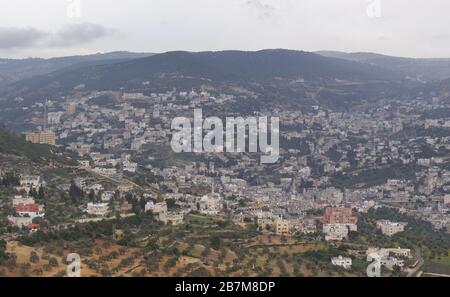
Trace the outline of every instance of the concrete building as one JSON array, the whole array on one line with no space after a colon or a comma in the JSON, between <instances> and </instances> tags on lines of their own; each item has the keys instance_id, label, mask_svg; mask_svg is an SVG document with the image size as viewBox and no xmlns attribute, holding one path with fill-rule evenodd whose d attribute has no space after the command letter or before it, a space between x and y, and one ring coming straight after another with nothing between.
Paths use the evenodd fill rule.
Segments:
<instances>
[{"instance_id":1,"label":"concrete building","mask_svg":"<svg viewBox=\"0 0 450 297\"><path fill-rule=\"evenodd\" d=\"M30 224L32 224L32 220L34 220L30 217L24 217L12 216L8 216L8 222L14 226L21 228Z\"/></svg>"},{"instance_id":2,"label":"concrete building","mask_svg":"<svg viewBox=\"0 0 450 297\"><path fill-rule=\"evenodd\" d=\"M325 235L325 240L328 241L340 241L348 237L349 230L350 231L356 231L356 225L348 224L324 224L323 227L323 232Z\"/></svg>"},{"instance_id":3,"label":"concrete building","mask_svg":"<svg viewBox=\"0 0 450 297\"><path fill-rule=\"evenodd\" d=\"M384 235L391 236L397 233L402 232L403 232L405 227L406 227L407 223L403 223L391 222L387 220L380 220L382 221L377 221L377 227L381 230Z\"/></svg>"},{"instance_id":4,"label":"concrete building","mask_svg":"<svg viewBox=\"0 0 450 297\"><path fill-rule=\"evenodd\" d=\"M351 268L352 264L352 259L348 257L347 257L337 256L339 257L334 257L331 259L332 265L342 267L345 269L347 269Z\"/></svg>"},{"instance_id":5,"label":"concrete building","mask_svg":"<svg viewBox=\"0 0 450 297\"><path fill-rule=\"evenodd\" d=\"M35 201L33 197L24 197L20 195L13 197L12 202L13 206L15 207L22 204L23 205L31 204L35 204Z\"/></svg>"},{"instance_id":6,"label":"concrete building","mask_svg":"<svg viewBox=\"0 0 450 297\"><path fill-rule=\"evenodd\" d=\"M289 235L289 221L282 219L276 219L274 222L275 231L276 235L282 235L284 236Z\"/></svg>"},{"instance_id":7,"label":"concrete building","mask_svg":"<svg viewBox=\"0 0 450 297\"><path fill-rule=\"evenodd\" d=\"M44 217L45 215L45 207L44 205L36 204L29 204L23 205L25 204L19 204L21 205L17 205L15 210L16 210L17 215L21 217L31 217L29 218Z\"/></svg>"},{"instance_id":8,"label":"concrete building","mask_svg":"<svg viewBox=\"0 0 450 297\"><path fill-rule=\"evenodd\" d=\"M86 211L89 214L99 216L105 216L107 215L109 211L109 207L107 203L88 203Z\"/></svg>"},{"instance_id":9,"label":"concrete building","mask_svg":"<svg viewBox=\"0 0 450 297\"><path fill-rule=\"evenodd\" d=\"M327 209L326 207L322 220L324 224L356 224L358 220L359 219L355 216L354 216L351 208L336 208L328 207Z\"/></svg>"},{"instance_id":10,"label":"concrete building","mask_svg":"<svg viewBox=\"0 0 450 297\"><path fill-rule=\"evenodd\" d=\"M25 136L26 141L28 141L35 144L43 144L50 145L54 146L56 143L56 136L54 132L49 131L46 131L42 132L38 132L26 133Z\"/></svg>"}]
</instances>

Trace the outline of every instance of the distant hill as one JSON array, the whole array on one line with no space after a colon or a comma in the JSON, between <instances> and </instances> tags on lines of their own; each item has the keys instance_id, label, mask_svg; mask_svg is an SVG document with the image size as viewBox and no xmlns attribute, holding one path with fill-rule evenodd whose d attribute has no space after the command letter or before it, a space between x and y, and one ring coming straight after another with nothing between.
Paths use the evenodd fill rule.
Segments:
<instances>
[{"instance_id":1,"label":"distant hill","mask_svg":"<svg viewBox=\"0 0 450 297\"><path fill-rule=\"evenodd\" d=\"M450 59L422 59L412 58L396 57L380 54L363 52L349 53L334 51L320 51L316 53L326 57L336 58L363 63L384 68L396 72L414 79L425 81L438 81L450 78Z\"/></svg>"},{"instance_id":2,"label":"distant hill","mask_svg":"<svg viewBox=\"0 0 450 297\"><path fill-rule=\"evenodd\" d=\"M76 86L83 84L89 90L115 89L141 86L142 82L161 77L197 78L219 82L248 81L273 79L278 77L295 79L300 78L307 80L332 80L336 79L345 80L395 80L401 78L397 73L375 66L339 59L325 57L312 53L279 49L281 50L265 50L253 52L234 51L202 52L197 53L180 51L157 54L148 57L113 63L107 63L59 70L49 74L35 77L12 84L8 88L9 96L43 96L47 94L54 95L60 92L69 92Z\"/></svg>"},{"instance_id":3,"label":"distant hill","mask_svg":"<svg viewBox=\"0 0 450 297\"><path fill-rule=\"evenodd\" d=\"M0 154L7 155L12 155L16 156L23 157L31 161L39 163L48 163L49 161L56 162L63 164L77 164L68 159L67 156L59 153L57 148L52 147L45 145L31 144L33 143L28 142L21 136L9 131L4 128L0 127Z\"/></svg>"},{"instance_id":4,"label":"distant hill","mask_svg":"<svg viewBox=\"0 0 450 297\"><path fill-rule=\"evenodd\" d=\"M119 52L101 53L90 55L71 56L46 59L38 58L16 59L0 59L0 85L31 77L37 75L46 74L75 64L99 62L135 59L150 56L150 53L134 53L123 51L117 51Z\"/></svg>"}]
</instances>

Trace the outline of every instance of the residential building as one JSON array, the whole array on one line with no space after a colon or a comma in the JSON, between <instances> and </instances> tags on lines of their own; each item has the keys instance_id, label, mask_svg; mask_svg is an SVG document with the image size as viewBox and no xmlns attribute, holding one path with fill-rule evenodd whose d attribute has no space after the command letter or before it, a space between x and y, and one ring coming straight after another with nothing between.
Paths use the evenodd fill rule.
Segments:
<instances>
[{"instance_id":1,"label":"residential building","mask_svg":"<svg viewBox=\"0 0 450 297\"><path fill-rule=\"evenodd\" d=\"M347 257L337 256L339 257L335 257L331 258L332 265L342 267L345 269L347 269L351 268L352 264L352 259L348 257Z\"/></svg>"},{"instance_id":2,"label":"residential building","mask_svg":"<svg viewBox=\"0 0 450 297\"><path fill-rule=\"evenodd\" d=\"M87 206L86 212L89 214L99 216L105 216L107 215L109 211L109 207L108 203L88 203Z\"/></svg>"},{"instance_id":3,"label":"residential building","mask_svg":"<svg viewBox=\"0 0 450 297\"><path fill-rule=\"evenodd\" d=\"M403 223L391 222L387 220L380 220L382 221L377 221L377 227L381 229L381 230L384 235L391 236L397 233L402 232L403 232L405 227L406 227L407 223Z\"/></svg>"}]
</instances>

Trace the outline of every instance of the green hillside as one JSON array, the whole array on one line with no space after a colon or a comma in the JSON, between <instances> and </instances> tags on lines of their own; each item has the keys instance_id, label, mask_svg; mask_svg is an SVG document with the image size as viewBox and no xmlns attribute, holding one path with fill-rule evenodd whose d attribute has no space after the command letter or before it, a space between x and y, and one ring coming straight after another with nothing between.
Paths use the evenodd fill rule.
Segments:
<instances>
[{"instance_id":1,"label":"green hillside","mask_svg":"<svg viewBox=\"0 0 450 297\"><path fill-rule=\"evenodd\" d=\"M43 145L33 144L25 141L23 137L0 127L0 154L13 155L26 158L34 162L41 163L56 162L69 165L76 164L73 160L69 159L69 157L66 153L62 153L59 149L51 147L47 145Z\"/></svg>"}]
</instances>

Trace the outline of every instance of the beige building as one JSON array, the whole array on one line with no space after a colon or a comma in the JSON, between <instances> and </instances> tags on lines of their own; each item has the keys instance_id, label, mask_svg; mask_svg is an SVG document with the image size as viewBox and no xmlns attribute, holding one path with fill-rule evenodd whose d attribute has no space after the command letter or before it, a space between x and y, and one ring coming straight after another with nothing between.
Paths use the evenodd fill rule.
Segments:
<instances>
[{"instance_id":1,"label":"beige building","mask_svg":"<svg viewBox=\"0 0 450 297\"><path fill-rule=\"evenodd\" d=\"M37 144L55 145L56 143L56 136L54 132L47 131L45 132L34 132L25 134L25 140Z\"/></svg>"},{"instance_id":2,"label":"beige building","mask_svg":"<svg viewBox=\"0 0 450 297\"><path fill-rule=\"evenodd\" d=\"M274 221L275 231L276 234L279 235L289 235L289 222L286 220L280 219L278 219Z\"/></svg>"},{"instance_id":3,"label":"beige building","mask_svg":"<svg viewBox=\"0 0 450 297\"><path fill-rule=\"evenodd\" d=\"M389 222L391 221L384 220L380 220L382 221L377 221L377 227L382 230L382 234L389 236L391 236L397 233L402 232L403 232L405 227L406 227L407 223Z\"/></svg>"},{"instance_id":4,"label":"beige building","mask_svg":"<svg viewBox=\"0 0 450 297\"><path fill-rule=\"evenodd\" d=\"M107 203L88 203L86 212L89 214L99 216L105 216L107 215L109 211L109 207Z\"/></svg>"},{"instance_id":5,"label":"beige building","mask_svg":"<svg viewBox=\"0 0 450 297\"><path fill-rule=\"evenodd\" d=\"M13 206L15 207L22 204L22 205L35 204L35 201L33 197L24 197L20 195L17 195L13 197L12 202Z\"/></svg>"},{"instance_id":6,"label":"beige building","mask_svg":"<svg viewBox=\"0 0 450 297\"><path fill-rule=\"evenodd\" d=\"M340 241L348 237L349 231L357 231L357 226L354 224L324 224L323 227L323 232L325 235L325 240L328 241Z\"/></svg>"}]
</instances>

